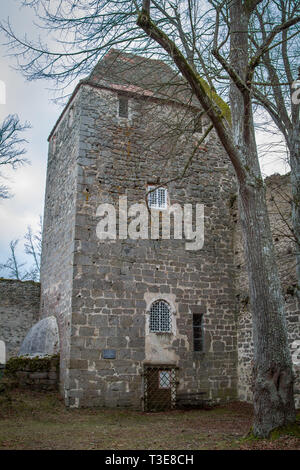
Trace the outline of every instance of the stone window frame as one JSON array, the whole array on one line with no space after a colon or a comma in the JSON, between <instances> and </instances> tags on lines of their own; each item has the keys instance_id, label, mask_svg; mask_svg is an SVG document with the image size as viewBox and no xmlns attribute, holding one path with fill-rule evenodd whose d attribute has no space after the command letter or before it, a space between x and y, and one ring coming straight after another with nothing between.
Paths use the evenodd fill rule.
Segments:
<instances>
[{"instance_id":1,"label":"stone window frame","mask_svg":"<svg viewBox=\"0 0 300 470\"><path fill-rule=\"evenodd\" d=\"M169 195L168 188L164 187L165 186L160 186L153 184L148 183L147 186L147 193L152 190L155 189L155 191L153 191L147 195L147 197L149 209L159 210L159 211L168 209L170 204L169 203ZM156 192L161 190L164 190L165 194L164 199L165 197L165 203L163 206L158 204L156 205L151 205L150 200L151 194L155 194ZM157 196L157 200L159 201L160 196Z\"/></svg>"},{"instance_id":2,"label":"stone window frame","mask_svg":"<svg viewBox=\"0 0 300 470\"><path fill-rule=\"evenodd\" d=\"M144 297L147 305L146 308L146 332L145 330L146 335L172 335L176 336L176 317L178 312L175 303L175 296L172 294L163 294L145 293ZM163 301L167 303L170 309L171 328L169 332L154 332L150 331L150 310L152 305L158 301Z\"/></svg>"},{"instance_id":3,"label":"stone window frame","mask_svg":"<svg viewBox=\"0 0 300 470\"><path fill-rule=\"evenodd\" d=\"M165 300L159 299L152 303L150 308L149 323L149 331L152 333L172 333L172 318L170 306Z\"/></svg>"}]
</instances>

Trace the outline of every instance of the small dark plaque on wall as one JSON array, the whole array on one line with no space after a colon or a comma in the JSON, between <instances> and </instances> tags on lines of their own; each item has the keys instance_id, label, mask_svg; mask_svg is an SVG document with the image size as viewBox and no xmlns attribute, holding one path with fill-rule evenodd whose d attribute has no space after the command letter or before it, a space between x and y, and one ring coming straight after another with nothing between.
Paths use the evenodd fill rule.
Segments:
<instances>
[{"instance_id":1,"label":"small dark plaque on wall","mask_svg":"<svg viewBox=\"0 0 300 470\"><path fill-rule=\"evenodd\" d=\"M102 355L103 359L115 359L116 357L116 350L112 349L106 349L102 350Z\"/></svg>"}]
</instances>

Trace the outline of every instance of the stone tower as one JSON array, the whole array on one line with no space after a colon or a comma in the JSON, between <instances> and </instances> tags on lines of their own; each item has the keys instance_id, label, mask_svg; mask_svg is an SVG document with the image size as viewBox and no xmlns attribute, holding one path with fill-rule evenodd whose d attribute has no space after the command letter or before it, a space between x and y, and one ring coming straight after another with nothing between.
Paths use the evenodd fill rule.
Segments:
<instances>
[{"instance_id":1,"label":"stone tower","mask_svg":"<svg viewBox=\"0 0 300 470\"><path fill-rule=\"evenodd\" d=\"M55 315L58 323L61 348L61 389L68 406L126 406L138 409L170 408L181 402L193 403L203 399L216 401L236 398L237 386L236 308L234 289L232 198L235 192L234 181L227 157L213 130L200 147L198 142L207 126L207 119L189 94L184 82L163 62L111 50L95 68L88 78L79 82L50 135L44 222L41 280L41 317ZM196 204L204 204L204 246L198 250L187 249L187 240L179 237L162 238L161 233L154 239L144 231L135 237L119 236L119 207L127 197L128 223L134 220L130 207L134 204L143 204L146 211L162 217L175 203L180 208L192 204L194 219ZM115 239L99 240L100 204L111 204L116 210L117 229ZM188 160L190 164L184 176L179 178Z\"/></svg>"}]
</instances>

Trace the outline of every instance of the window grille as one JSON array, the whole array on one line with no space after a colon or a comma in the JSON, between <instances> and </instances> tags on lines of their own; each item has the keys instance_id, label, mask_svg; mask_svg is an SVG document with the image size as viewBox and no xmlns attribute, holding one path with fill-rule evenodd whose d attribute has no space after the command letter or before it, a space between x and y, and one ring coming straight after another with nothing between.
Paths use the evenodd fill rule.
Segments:
<instances>
[{"instance_id":1,"label":"window grille","mask_svg":"<svg viewBox=\"0 0 300 470\"><path fill-rule=\"evenodd\" d=\"M129 118L128 117L128 99L125 97L119 97L119 117Z\"/></svg>"},{"instance_id":2,"label":"window grille","mask_svg":"<svg viewBox=\"0 0 300 470\"><path fill-rule=\"evenodd\" d=\"M150 311L150 332L171 332L171 317L170 308L168 304L164 301L157 301L152 304Z\"/></svg>"},{"instance_id":3,"label":"window grille","mask_svg":"<svg viewBox=\"0 0 300 470\"><path fill-rule=\"evenodd\" d=\"M145 411L164 411L176 408L176 399L177 377L176 370L174 367L166 365L160 366L153 366L149 365L144 367L144 407Z\"/></svg>"},{"instance_id":4,"label":"window grille","mask_svg":"<svg viewBox=\"0 0 300 470\"><path fill-rule=\"evenodd\" d=\"M193 314L193 335L194 351L198 352L199 351L203 351L203 315L201 314Z\"/></svg>"},{"instance_id":5,"label":"window grille","mask_svg":"<svg viewBox=\"0 0 300 470\"><path fill-rule=\"evenodd\" d=\"M169 371L159 371L159 388L162 389L169 389L171 386L171 372Z\"/></svg>"},{"instance_id":6,"label":"window grille","mask_svg":"<svg viewBox=\"0 0 300 470\"><path fill-rule=\"evenodd\" d=\"M148 202L149 208L162 209L168 208L167 207L167 189L165 188L159 187L161 188L155 188L155 186L148 186L148 191L152 191L148 193Z\"/></svg>"}]
</instances>

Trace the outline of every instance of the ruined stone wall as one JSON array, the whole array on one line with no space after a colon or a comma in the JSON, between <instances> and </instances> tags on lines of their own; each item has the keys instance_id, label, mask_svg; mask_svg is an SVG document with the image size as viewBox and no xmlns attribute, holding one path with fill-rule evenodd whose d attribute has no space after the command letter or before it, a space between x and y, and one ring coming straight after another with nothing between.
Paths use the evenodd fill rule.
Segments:
<instances>
[{"instance_id":1,"label":"ruined stone wall","mask_svg":"<svg viewBox=\"0 0 300 470\"><path fill-rule=\"evenodd\" d=\"M31 358L25 357L12 358L7 362L4 373L4 379L1 384L8 388L16 388L40 391L54 391L59 389L59 357L55 355L40 358L38 357Z\"/></svg>"},{"instance_id":2,"label":"ruined stone wall","mask_svg":"<svg viewBox=\"0 0 300 470\"><path fill-rule=\"evenodd\" d=\"M188 136L179 138L174 129L186 110L139 97L129 97L129 119L118 118L118 95L114 91L97 89L86 85L81 87L80 149L76 208L71 342L70 351L69 389L66 394L69 406L128 406L140 409L142 405L144 363L170 363L178 366L179 391L190 393L204 391L206 398L218 401L236 398L236 299L234 289L233 234L230 200L235 191L227 160L215 134L211 134L202 150L194 158L184 180L174 181L168 184L170 204L203 203L205 207L205 241L203 249L198 251L186 251L185 240L166 240L126 239L101 242L96 235L96 226L100 219L95 214L100 203L112 203L118 208L118 197L127 194L129 206L134 203L145 203L147 184L167 181L179 175L194 148L195 139ZM147 337L148 307L155 299L166 299L174 308L173 318L174 330L172 334L155 335L155 341ZM194 353L192 338L192 313L204 313L205 352ZM104 359L104 349L114 349L116 359ZM173 137L168 124L173 121Z\"/></svg>"},{"instance_id":3,"label":"ruined stone wall","mask_svg":"<svg viewBox=\"0 0 300 470\"><path fill-rule=\"evenodd\" d=\"M294 366L295 378L295 395L296 405L300 408L300 367L295 363L300 360L296 357L298 347L296 341L300 344L300 306L295 291L295 250L290 229L291 220L290 187L289 175L281 176L276 174L266 178L267 191L266 195L278 266L284 295L289 342L291 349ZM253 357L252 322L252 318L249 306L248 282L242 245L241 232L237 224L235 247L235 261L237 273L237 293L239 302L238 325L238 393L239 399L250 402L252 398L253 381L252 377Z\"/></svg>"},{"instance_id":4,"label":"ruined stone wall","mask_svg":"<svg viewBox=\"0 0 300 470\"><path fill-rule=\"evenodd\" d=\"M6 353L6 360L13 356L17 355L20 347L28 331L38 319L40 303L40 284L32 281L21 281L9 279L0 279L0 341L4 341Z\"/></svg>"},{"instance_id":5,"label":"ruined stone wall","mask_svg":"<svg viewBox=\"0 0 300 470\"><path fill-rule=\"evenodd\" d=\"M77 163L79 147L80 106L74 106L72 102L50 138L47 173L44 216L41 273L41 318L53 315L57 318L61 349L60 353L61 363L60 367L61 373L61 389L68 388L66 371L68 366L71 322L71 298L73 274L73 262L75 215L77 175L78 170ZM81 98L79 93L74 101Z\"/></svg>"}]
</instances>

